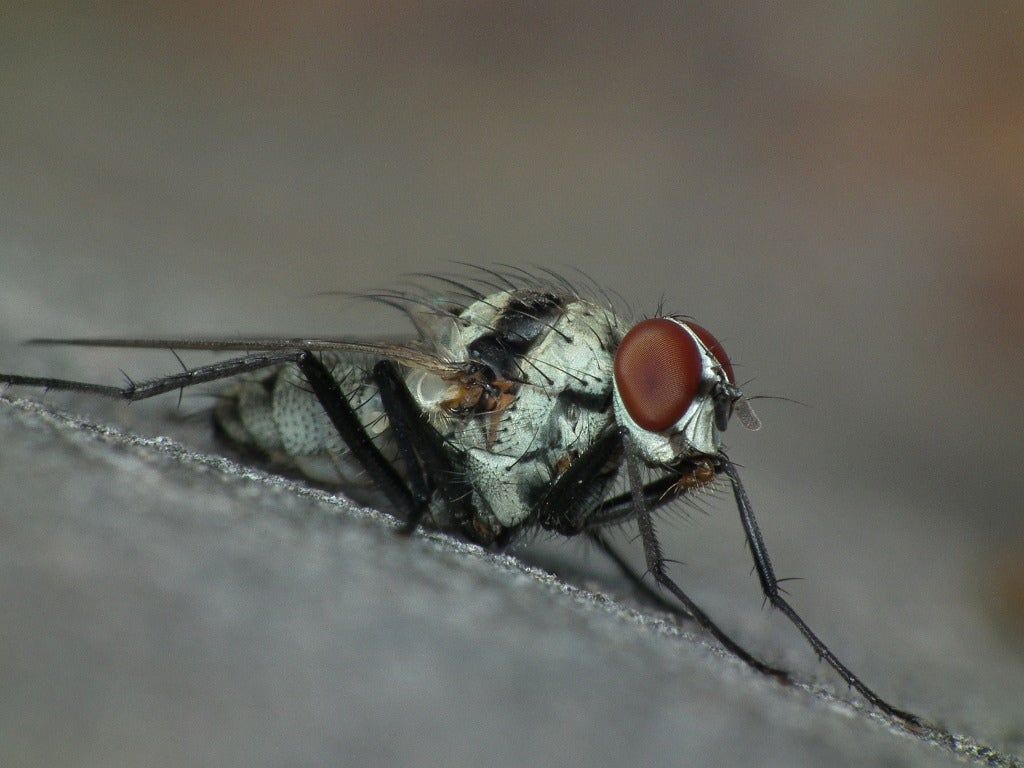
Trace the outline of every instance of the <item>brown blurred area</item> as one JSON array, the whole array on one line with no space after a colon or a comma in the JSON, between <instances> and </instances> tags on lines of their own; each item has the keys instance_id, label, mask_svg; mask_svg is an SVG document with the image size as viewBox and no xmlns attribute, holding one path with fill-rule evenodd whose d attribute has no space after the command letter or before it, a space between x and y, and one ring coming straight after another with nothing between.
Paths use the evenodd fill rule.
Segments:
<instances>
[{"instance_id":1,"label":"brown blurred area","mask_svg":"<svg viewBox=\"0 0 1024 768\"><path fill-rule=\"evenodd\" d=\"M668 307L694 315L722 339L752 391L795 398L810 408L762 400L763 432L730 436L765 507L784 559L817 575L832 555L840 572L882 546L889 557L958 558L926 548L936 527L984 552L998 541L1024 554L1022 498L1024 335L1024 5L963 3L749 4L646 3L598 10L588 3L375 3L321 4L172 2L159 5L28 3L8 8L0 35L0 265L3 283L0 330L5 341L38 334L119 333L372 332L399 327L399 317L310 294L391 284L405 271L458 269L450 260L578 267L626 295L642 314L665 296ZM31 366L64 365L80 375L104 375L81 355L11 352ZM845 493L867 510L863 519L840 519L831 499ZM920 512L888 530L892 498ZM800 510L795 488L821 500L822 510Z\"/></svg>"}]
</instances>

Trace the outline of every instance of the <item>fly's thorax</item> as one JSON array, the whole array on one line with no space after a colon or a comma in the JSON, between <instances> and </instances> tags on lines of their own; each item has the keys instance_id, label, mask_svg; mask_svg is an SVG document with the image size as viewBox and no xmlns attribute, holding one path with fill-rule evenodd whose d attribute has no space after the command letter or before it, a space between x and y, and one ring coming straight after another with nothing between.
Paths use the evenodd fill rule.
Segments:
<instances>
[{"instance_id":1,"label":"fly's thorax","mask_svg":"<svg viewBox=\"0 0 1024 768\"><path fill-rule=\"evenodd\" d=\"M448 350L465 349L465 362L484 366L493 393L472 402L480 407L455 413L439 413L444 403L450 402L452 382L444 382L432 374L411 371L406 379L415 399L428 412L450 446L463 456L467 479L474 488L474 502L481 515L507 528L523 524L538 493L574 455L583 454L611 422L612 356L622 326L617 317L606 309L573 296L529 291L500 292L470 305L462 314L461 336Z\"/></svg>"},{"instance_id":2,"label":"fly's thorax","mask_svg":"<svg viewBox=\"0 0 1024 768\"><path fill-rule=\"evenodd\" d=\"M522 290L496 293L469 305L459 318L463 321L461 340L467 358L487 365L497 378L557 389L570 386L600 390L610 368L610 350L614 345L607 330L618 322L612 313L590 302L565 293ZM592 359L594 349L598 349L598 360ZM592 368L595 363L603 370Z\"/></svg>"},{"instance_id":3,"label":"fly's thorax","mask_svg":"<svg viewBox=\"0 0 1024 768\"><path fill-rule=\"evenodd\" d=\"M717 340L701 327L674 317L664 317L641 322L627 333L615 354L614 410L616 422L627 430L634 445L644 459L653 464L667 464L687 456L718 453L721 447L721 427L725 426L720 413L730 413L731 401L722 403L723 392L731 393L732 401L742 396L731 380L733 367Z\"/></svg>"}]
</instances>

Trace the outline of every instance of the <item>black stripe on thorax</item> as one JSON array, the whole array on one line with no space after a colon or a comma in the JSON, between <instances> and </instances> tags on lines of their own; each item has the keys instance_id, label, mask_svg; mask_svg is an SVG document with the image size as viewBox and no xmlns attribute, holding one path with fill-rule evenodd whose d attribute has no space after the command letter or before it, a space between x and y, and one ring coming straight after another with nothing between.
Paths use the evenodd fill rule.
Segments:
<instances>
[{"instance_id":1,"label":"black stripe on thorax","mask_svg":"<svg viewBox=\"0 0 1024 768\"><path fill-rule=\"evenodd\" d=\"M549 332L564 310L569 298L551 293L530 292L522 291L512 296L495 321L492 329L469 344L468 350L471 358L486 363L499 378L515 380L523 378L523 369L516 359L529 353L532 347Z\"/></svg>"}]
</instances>

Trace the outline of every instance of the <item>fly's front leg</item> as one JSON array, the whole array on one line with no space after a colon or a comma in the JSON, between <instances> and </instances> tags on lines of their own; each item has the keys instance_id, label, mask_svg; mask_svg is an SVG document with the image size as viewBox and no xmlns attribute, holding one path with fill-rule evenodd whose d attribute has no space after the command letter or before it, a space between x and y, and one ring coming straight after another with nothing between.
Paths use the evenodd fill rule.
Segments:
<instances>
[{"instance_id":1,"label":"fly's front leg","mask_svg":"<svg viewBox=\"0 0 1024 768\"><path fill-rule=\"evenodd\" d=\"M827 662L849 685L855 689L869 702L887 714L913 727L922 727L921 721L917 716L890 705L862 682L852 671L848 669L810 628L785 599L780 592L776 576L751 504L735 466L728 458L722 455L720 465L731 482L744 530L764 594L772 606L784 614L799 630L820 658Z\"/></svg>"},{"instance_id":2,"label":"fly's front leg","mask_svg":"<svg viewBox=\"0 0 1024 768\"><path fill-rule=\"evenodd\" d=\"M343 393L336 379L316 355L309 351L301 351L296 362L328 417L351 453L402 517L407 520L413 518L417 513L418 507L406 484L376 446Z\"/></svg>"},{"instance_id":3,"label":"fly's front leg","mask_svg":"<svg viewBox=\"0 0 1024 768\"><path fill-rule=\"evenodd\" d=\"M768 665L752 656L739 646L710 619L669 576L666 569L667 562L663 554L645 498L643 485L640 478L640 461L628 433L623 429L619 434L625 449L625 460L635 516L642 540L648 570L659 585L670 592L684 607L697 623L713 635L718 641L735 655L757 671L786 683L791 679L787 672Z\"/></svg>"},{"instance_id":4,"label":"fly's front leg","mask_svg":"<svg viewBox=\"0 0 1024 768\"><path fill-rule=\"evenodd\" d=\"M615 461L625 445L629 461L628 436L612 428L603 435L561 475L552 484L534 510L538 522L544 527L569 536L590 530L593 526L590 518L600 515L602 505L585 505L585 501L594 495L590 489L595 483L602 482L607 473L609 463ZM764 663L742 648L723 631L676 585L664 573L664 560L654 537L657 556L653 561L649 555L646 564L660 586L667 587L683 608L659 600L659 604L668 605L671 611L695 622L711 634L732 654L755 670L784 682L790 681L788 673ZM644 502L646 488L639 484L639 475L630 470L631 488L636 480L632 509L644 534L644 516L653 534L653 524ZM642 577L634 573L625 562L595 531L591 536L634 583L642 584ZM660 478L652 484L651 490L663 492L660 485L665 481ZM649 548L645 537L645 554L649 554Z\"/></svg>"},{"instance_id":5,"label":"fly's front leg","mask_svg":"<svg viewBox=\"0 0 1024 768\"><path fill-rule=\"evenodd\" d=\"M594 530L630 520L635 517L633 495L628 491L605 501L589 513L586 520L588 530ZM688 491L684 486L680 485L678 475L668 474L643 486L643 497L648 509L652 511L677 500Z\"/></svg>"},{"instance_id":6,"label":"fly's front leg","mask_svg":"<svg viewBox=\"0 0 1024 768\"><path fill-rule=\"evenodd\" d=\"M561 510L559 526L552 529L567 535L572 535L585 529L589 532L613 525L626 522L636 517L632 492L626 492L590 506L573 506L574 513L565 509ZM644 485L642 491L645 504L649 510L654 510L675 502L696 486L705 485L708 481L700 476L704 468L700 464L669 471L662 476ZM680 482L687 477L694 479L692 483Z\"/></svg>"}]
</instances>

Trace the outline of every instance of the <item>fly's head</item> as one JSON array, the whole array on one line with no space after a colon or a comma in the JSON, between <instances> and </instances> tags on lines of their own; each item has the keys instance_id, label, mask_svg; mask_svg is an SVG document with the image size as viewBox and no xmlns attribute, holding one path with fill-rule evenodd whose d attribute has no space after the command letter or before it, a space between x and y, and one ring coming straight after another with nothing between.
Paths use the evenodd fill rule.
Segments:
<instances>
[{"instance_id":1,"label":"fly's head","mask_svg":"<svg viewBox=\"0 0 1024 768\"><path fill-rule=\"evenodd\" d=\"M736 383L732 364L720 342L708 331L694 322L673 317L661 317L640 321L621 340L614 358L614 409L617 423L628 431L632 442L645 460L658 464L671 464L682 458L719 453L721 437L734 413L747 429L758 429L760 424Z\"/></svg>"}]
</instances>

